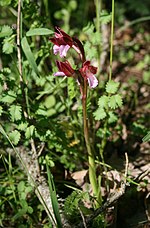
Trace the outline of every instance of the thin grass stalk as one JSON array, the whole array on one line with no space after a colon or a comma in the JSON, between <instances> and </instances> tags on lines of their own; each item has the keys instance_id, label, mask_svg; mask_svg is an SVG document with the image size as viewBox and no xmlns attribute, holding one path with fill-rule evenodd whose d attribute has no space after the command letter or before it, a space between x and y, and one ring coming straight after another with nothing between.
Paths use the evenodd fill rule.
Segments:
<instances>
[{"instance_id":1,"label":"thin grass stalk","mask_svg":"<svg viewBox=\"0 0 150 228\"><path fill-rule=\"evenodd\" d=\"M102 0L95 0L96 14L96 30L98 34L99 32L99 36L101 33L101 24L100 17L102 6ZM100 68L101 62L101 57L100 59L101 53L101 44L100 42L97 49L98 53L98 76L101 70Z\"/></svg>"},{"instance_id":2,"label":"thin grass stalk","mask_svg":"<svg viewBox=\"0 0 150 228\"><path fill-rule=\"evenodd\" d=\"M95 158L93 153L91 149L89 135L88 123L87 112L87 81L85 77L84 82L83 91L82 100L83 116L84 132L85 141L88 154L89 171L89 178L92 188L94 197L95 196L98 200L98 185L96 175L96 169Z\"/></svg>"},{"instance_id":3,"label":"thin grass stalk","mask_svg":"<svg viewBox=\"0 0 150 228\"><path fill-rule=\"evenodd\" d=\"M113 46L114 32L114 9L115 5L114 0L112 0L112 15L111 19L112 17L111 22L111 30L110 45L110 65L109 78L109 82L111 80L112 76L112 67L113 53Z\"/></svg>"}]
</instances>

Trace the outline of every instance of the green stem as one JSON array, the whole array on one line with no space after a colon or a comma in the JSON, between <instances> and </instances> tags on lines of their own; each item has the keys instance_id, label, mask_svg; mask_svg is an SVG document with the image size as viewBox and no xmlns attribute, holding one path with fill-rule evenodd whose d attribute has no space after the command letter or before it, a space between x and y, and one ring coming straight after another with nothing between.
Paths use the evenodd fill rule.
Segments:
<instances>
[{"instance_id":1,"label":"green stem","mask_svg":"<svg viewBox=\"0 0 150 228\"><path fill-rule=\"evenodd\" d=\"M106 119L104 126L104 136L103 136L100 148L100 155L103 165L104 165L104 169L106 177L106 184L107 192L109 192L109 186L107 172L107 166L105 165L104 154L104 149L106 145L107 141L107 134L106 136L107 132L107 129L108 123Z\"/></svg>"},{"instance_id":2,"label":"green stem","mask_svg":"<svg viewBox=\"0 0 150 228\"><path fill-rule=\"evenodd\" d=\"M109 82L111 80L112 76L112 66L113 52L113 45L114 31L114 0L112 0L112 17L111 26L111 30L110 45L110 65L109 78Z\"/></svg>"},{"instance_id":3,"label":"green stem","mask_svg":"<svg viewBox=\"0 0 150 228\"><path fill-rule=\"evenodd\" d=\"M88 123L87 114L86 101L87 103L87 81L88 80L84 79L84 83L83 90L82 99L83 115L84 131L85 142L86 144L88 154L89 170L89 178L92 188L94 197L95 195L98 200L98 187L96 175L96 167L94 155L91 149L89 135Z\"/></svg>"}]
</instances>

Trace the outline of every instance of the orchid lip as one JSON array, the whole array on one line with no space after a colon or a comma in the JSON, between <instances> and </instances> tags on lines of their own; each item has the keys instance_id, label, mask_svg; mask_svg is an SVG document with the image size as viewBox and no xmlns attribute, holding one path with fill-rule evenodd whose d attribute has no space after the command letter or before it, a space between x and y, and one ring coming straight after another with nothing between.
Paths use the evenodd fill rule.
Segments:
<instances>
[{"instance_id":1,"label":"orchid lip","mask_svg":"<svg viewBox=\"0 0 150 228\"><path fill-rule=\"evenodd\" d=\"M55 75L53 76L65 76L64 72L57 72L53 74Z\"/></svg>"}]
</instances>

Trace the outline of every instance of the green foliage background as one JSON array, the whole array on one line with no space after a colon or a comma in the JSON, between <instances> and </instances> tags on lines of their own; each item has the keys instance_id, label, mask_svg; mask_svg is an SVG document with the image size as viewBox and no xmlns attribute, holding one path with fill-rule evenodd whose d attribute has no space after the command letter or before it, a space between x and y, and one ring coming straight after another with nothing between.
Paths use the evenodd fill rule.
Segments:
<instances>
[{"instance_id":1,"label":"green foliage background","mask_svg":"<svg viewBox=\"0 0 150 228\"><path fill-rule=\"evenodd\" d=\"M0 0L0 85L0 116L1 124L15 146L30 148L30 140L34 139L37 149L43 142L45 145L44 150L39 158L40 167L45 171L45 157L49 162L49 166L55 168L61 167L63 173L65 169L71 172L83 168L87 168L86 159L86 154L83 133L82 113L80 91L76 82L71 78L67 79L54 77L53 73L57 71L55 64L56 57L53 55L52 46L48 38L54 35L54 26L59 26L66 32L80 38L84 45L86 54L88 58L97 61L99 57L98 49L102 44L102 37L96 29L96 18L94 1L86 0L69 0L65 1L59 0L46 0L34 1L26 0L22 1L21 32L22 67L23 71L23 82L20 81L18 68L17 45L16 39L17 37L16 25L17 19L17 0ZM7 225L13 220L13 226L29 227L43 221L44 213L42 207L33 195L33 190L28 184L24 175L15 162L15 159L10 157L6 151L10 146L6 139L0 134L1 151L0 162L2 169L2 175L0 178L0 193L1 197L0 202L1 207L0 212L0 226ZM121 135L120 112L122 105L132 98L134 92L130 91L127 98L123 96L123 91L130 89L113 80L108 82L108 69L102 78L99 74L99 87L89 92L87 105L91 132L91 140L96 154L99 159L99 148L103 138L107 141L113 134L112 129L116 130L118 138ZM149 1L116 1L116 21L117 27L123 27L125 19L133 20L139 17L148 16L150 12ZM138 135L142 138L148 132L148 128L146 124L146 118L142 117L132 123L131 130L133 134ZM114 58L126 65L132 58L135 52L141 48L137 45L127 53L126 50L121 50ZM100 23L109 25L111 18L111 8L108 1L103 1L103 10L99 16ZM149 58L147 54L144 59L138 62L139 68L143 70L143 78L141 83L149 84L149 72L148 68ZM97 129L95 127L101 120L101 128ZM73 63L73 53L70 53L69 58ZM134 96L133 104L136 105L137 98ZM9 210L9 216L6 220L6 211ZM23 223L18 220L19 217L23 218ZM45 220L45 228L49 222ZM141 33L147 27L141 28ZM93 137L93 130L97 134ZM62 189L57 189L59 194ZM129 48L127 43L125 48ZM27 225L23 225L24 220Z\"/></svg>"}]
</instances>

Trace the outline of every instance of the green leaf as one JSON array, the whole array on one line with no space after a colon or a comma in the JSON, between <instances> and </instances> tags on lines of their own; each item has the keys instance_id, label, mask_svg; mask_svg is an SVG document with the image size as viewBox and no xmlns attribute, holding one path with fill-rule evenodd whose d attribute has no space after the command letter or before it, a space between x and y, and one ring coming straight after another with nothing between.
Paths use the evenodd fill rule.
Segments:
<instances>
[{"instance_id":1,"label":"green leaf","mask_svg":"<svg viewBox=\"0 0 150 228\"><path fill-rule=\"evenodd\" d=\"M0 38L8 36L11 36L13 32L11 28L9 27L11 26L5 25L2 27L2 29L0 33Z\"/></svg>"},{"instance_id":2,"label":"green leaf","mask_svg":"<svg viewBox=\"0 0 150 228\"><path fill-rule=\"evenodd\" d=\"M67 81L68 83L68 88L67 86L68 90L68 94L70 99L72 99L76 96L77 92L74 82L76 81L74 79L70 77L70 79L69 77Z\"/></svg>"},{"instance_id":3,"label":"green leaf","mask_svg":"<svg viewBox=\"0 0 150 228\"><path fill-rule=\"evenodd\" d=\"M6 37L3 41L3 53L8 54L9 54L13 53L14 43L14 37L13 36L11 37Z\"/></svg>"},{"instance_id":4,"label":"green leaf","mask_svg":"<svg viewBox=\"0 0 150 228\"><path fill-rule=\"evenodd\" d=\"M5 94L3 94L3 97L1 99L2 102L11 104L12 103L16 100L17 97L14 91L10 90Z\"/></svg>"},{"instance_id":5,"label":"green leaf","mask_svg":"<svg viewBox=\"0 0 150 228\"><path fill-rule=\"evenodd\" d=\"M109 99L109 103L108 104L111 109L115 109L115 108L123 106L122 105L122 99L120 95L118 94L114 95L112 95Z\"/></svg>"},{"instance_id":6,"label":"green leaf","mask_svg":"<svg viewBox=\"0 0 150 228\"><path fill-rule=\"evenodd\" d=\"M0 5L2 6L6 6L10 4L11 2L11 0L0 0Z\"/></svg>"},{"instance_id":7,"label":"green leaf","mask_svg":"<svg viewBox=\"0 0 150 228\"><path fill-rule=\"evenodd\" d=\"M22 48L26 57L34 72L38 75L38 68L34 58L34 56L31 50L26 37L22 38L21 42Z\"/></svg>"},{"instance_id":8,"label":"green leaf","mask_svg":"<svg viewBox=\"0 0 150 228\"><path fill-rule=\"evenodd\" d=\"M38 115L47 116L47 110L42 103L37 110L36 113Z\"/></svg>"},{"instance_id":9,"label":"green leaf","mask_svg":"<svg viewBox=\"0 0 150 228\"><path fill-rule=\"evenodd\" d=\"M9 134L10 140L15 144L13 145L17 145L21 137L21 135L19 131L15 130L13 131Z\"/></svg>"},{"instance_id":10,"label":"green leaf","mask_svg":"<svg viewBox=\"0 0 150 228\"><path fill-rule=\"evenodd\" d=\"M143 137L142 141L145 142L146 142L150 141L150 130L147 135L144 137Z\"/></svg>"},{"instance_id":11,"label":"green leaf","mask_svg":"<svg viewBox=\"0 0 150 228\"><path fill-rule=\"evenodd\" d=\"M109 112L108 115L109 115L108 122L109 123L111 124L112 123L116 122L118 119L117 114L116 116L113 112Z\"/></svg>"},{"instance_id":12,"label":"green leaf","mask_svg":"<svg viewBox=\"0 0 150 228\"><path fill-rule=\"evenodd\" d=\"M52 108L56 103L56 100L54 95L51 95L47 97L46 98L44 102L45 107L48 109Z\"/></svg>"},{"instance_id":13,"label":"green leaf","mask_svg":"<svg viewBox=\"0 0 150 228\"><path fill-rule=\"evenodd\" d=\"M24 181L20 181L18 185L17 184L17 188L19 192L23 192L25 188L25 182Z\"/></svg>"},{"instance_id":14,"label":"green leaf","mask_svg":"<svg viewBox=\"0 0 150 228\"><path fill-rule=\"evenodd\" d=\"M102 11L100 15L100 20L102 24L106 24L110 22L111 20L111 16L112 18L111 14L109 14L106 10L102 10Z\"/></svg>"},{"instance_id":15,"label":"green leaf","mask_svg":"<svg viewBox=\"0 0 150 228\"><path fill-rule=\"evenodd\" d=\"M24 215L26 214L27 210L26 208L21 208L23 209L19 209L17 213L14 215L12 219L15 220L19 219L20 218Z\"/></svg>"},{"instance_id":16,"label":"green leaf","mask_svg":"<svg viewBox=\"0 0 150 228\"><path fill-rule=\"evenodd\" d=\"M48 178L48 182L50 193L51 200L54 213L55 217L55 218L57 222L58 227L62 228L61 218L60 216L58 202L56 192L55 185L53 179L53 177L48 166L47 159L46 162L46 166Z\"/></svg>"},{"instance_id":17,"label":"green leaf","mask_svg":"<svg viewBox=\"0 0 150 228\"><path fill-rule=\"evenodd\" d=\"M30 36L41 35L49 35L54 34L54 31L50 30L46 28L33 28L35 29L30 29L26 34L26 36Z\"/></svg>"},{"instance_id":18,"label":"green leaf","mask_svg":"<svg viewBox=\"0 0 150 228\"><path fill-rule=\"evenodd\" d=\"M106 87L106 92L110 94L115 94L117 91L119 86L119 82L116 82L111 80L107 82Z\"/></svg>"},{"instance_id":19,"label":"green leaf","mask_svg":"<svg viewBox=\"0 0 150 228\"><path fill-rule=\"evenodd\" d=\"M17 127L17 129L22 131L26 131L27 127L28 127L28 123L26 122L21 122Z\"/></svg>"},{"instance_id":20,"label":"green leaf","mask_svg":"<svg viewBox=\"0 0 150 228\"><path fill-rule=\"evenodd\" d=\"M99 107L93 114L95 118L95 120L102 120L103 119L107 116L105 111L104 108Z\"/></svg>"},{"instance_id":21,"label":"green leaf","mask_svg":"<svg viewBox=\"0 0 150 228\"><path fill-rule=\"evenodd\" d=\"M35 130L35 126L32 125L30 126L26 129L26 134L25 132L26 139L30 139L33 135Z\"/></svg>"},{"instance_id":22,"label":"green leaf","mask_svg":"<svg viewBox=\"0 0 150 228\"><path fill-rule=\"evenodd\" d=\"M30 206L28 206L27 211L30 215L31 214L33 213L33 208Z\"/></svg>"},{"instance_id":23,"label":"green leaf","mask_svg":"<svg viewBox=\"0 0 150 228\"><path fill-rule=\"evenodd\" d=\"M21 106L17 105L11 105L9 109L9 110L11 117L11 118L13 122L21 119L22 115L21 114L21 110L22 112Z\"/></svg>"},{"instance_id":24,"label":"green leaf","mask_svg":"<svg viewBox=\"0 0 150 228\"><path fill-rule=\"evenodd\" d=\"M3 107L1 105L0 107L0 117L2 115L3 111Z\"/></svg>"},{"instance_id":25,"label":"green leaf","mask_svg":"<svg viewBox=\"0 0 150 228\"><path fill-rule=\"evenodd\" d=\"M103 108L107 108L109 99L109 97L105 95L104 95L100 97L98 103L99 107Z\"/></svg>"}]
</instances>

